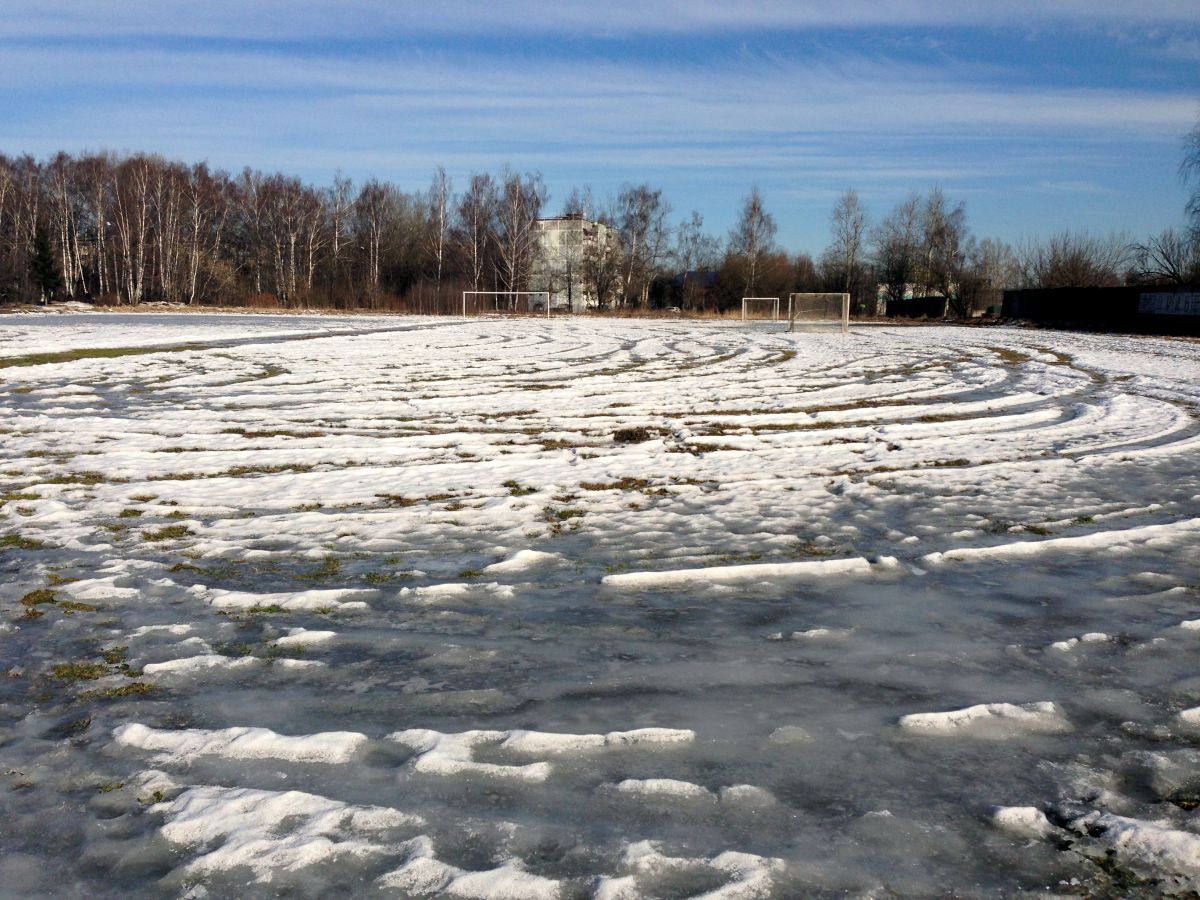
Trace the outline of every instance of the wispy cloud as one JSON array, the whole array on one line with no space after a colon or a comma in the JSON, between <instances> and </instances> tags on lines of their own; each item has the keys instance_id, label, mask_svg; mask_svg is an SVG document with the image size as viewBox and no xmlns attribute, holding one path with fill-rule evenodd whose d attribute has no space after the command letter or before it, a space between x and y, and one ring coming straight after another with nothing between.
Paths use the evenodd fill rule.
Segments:
<instances>
[{"instance_id":1,"label":"wispy cloud","mask_svg":"<svg viewBox=\"0 0 1200 900\"><path fill-rule=\"evenodd\" d=\"M1016 0L948 3L931 0L807 0L759 0L750 4L721 0L611 0L603 5L575 0L547 4L541 0L463 0L438 4L405 0L386 4L353 0L330 3L325 0L259 0L253 3L213 0L198 4L192 0L60 0L48 3L31 0L10 0L0 24L0 35L182 35L207 37L295 39L449 33L502 34L521 33L618 34L856 27L989 25L1127 22L1155 24L1200 22L1200 14L1192 0L1148 0L1135 4L1113 0Z\"/></svg>"}]
</instances>

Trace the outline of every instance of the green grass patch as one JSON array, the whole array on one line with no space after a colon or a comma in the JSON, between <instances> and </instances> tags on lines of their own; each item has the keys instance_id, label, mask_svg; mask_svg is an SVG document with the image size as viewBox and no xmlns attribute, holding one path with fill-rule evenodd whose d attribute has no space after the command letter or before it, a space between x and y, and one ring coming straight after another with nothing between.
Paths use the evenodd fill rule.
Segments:
<instances>
[{"instance_id":1,"label":"green grass patch","mask_svg":"<svg viewBox=\"0 0 1200 900\"><path fill-rule=\"evenodd\" d=\"M171 345L166 346L111 348L83 348L57 352L33 354L23 356L0 359L0 368L20 367L78 361L86 359L107 359L128 356L170 352L178 352L198 348L190 345Z\"/></svg>"},{"instance_id":2,"label":"green grass patch","mask_svg":"<svg viewBox=\"0 0 1200 900\"><path fill-rule=\"evenodd\" d=\"M650 486L650 480L627 476L612 482L580 482L580 489L591 491L623 490L621 491L643 490Z\"/></svg>"},{"instance_id":3,"label":"green grass patch","mask_svg":"<svg viewBox=\"0 0 1200 900\"><path fill-rule=\"evenodd\" d=\"M144 513L142 510L131 508L122 509L118 516L119 519L125 519L141 517Z\"/></svg>"},{"instance_id":4,"label":"green grass patch","mask_svg":"<svg viewBox=\"0 0 1200 900\"><path fill-rule=\"evenodd\" d=\"M297 577L306 580L319 580L336 577L340 575L342 571L342 561L335 557L326 557L322 562L321 566L311 572L305 574Z\"/></svg>"},{"instance_id":5,"label":"green grass patch","mask_svg":"<svg viewBox=\"0 0 1200 900\"><path fill-rule=\"evenodd\" d=\"M516 497L525 496L537 493L538 488L522 486L518 481L509 479L501 485L507 489L509 494Z\"/></svg>"},{"instance_id":6,"label":"green grass patch","mask_svg":"<svg viewBox=\"0 0 1200 900\"><path fill-rule=\"evenodd\" d=\"M75 601L70 601L64 600L57 603L57 608L67 613L84 612L94 612L100 608L91 604Z\"/></svg>"},{"instance_id":7,"label":"green grass patch","mask_svg":"<svg viewBox=\"0 0 1200 900\"><path fill-rule=\"evenodd\" d=\"M1003 347L994 346L986 348L996 354L1007 363L1013 365L1017 365L1029 361L1033 357L1022 352Z\"/></svg>"},{"instance_id":8,"label":"green grass patch","mask_svg":"<svg viewBox=\"0 0 1200 900\"><path fill-rule=\"evenodd\" d=\"M613 441L619 444L625 444L646 442L655 438L656 434L649 429L644 427L631 427L616 430L613 434Z\"/></svg>"},{"instance_id":9,"label":"green grass patch","mask_svg":"<svg viewBox=\"0 0 1200 900\"><path fill-rule=\"evenodd\" d=\"M10 502L39 500L41 496L34 493L19 491L10 491L8 492L0 493L0 507Z\"/></svg>"},{"instance_id":10,"label":"green grass patch","mask_svg":"<svg viewBox=\"0 0 1200 900\"><path fill-rule=\"evenodd\" d=\"M189 527L182 525L170 525L154 530L146 530L142 532L142 538L148 542L159 542L179 539L195 533Z\"/></svg>"},{"instance_id":11,"label":"green grass patch","mask_svg":"<svg viewBox=\"0 0 1200 900\"><path fill-rule=\"evenodd\" d=\"M7 534L0 536L0 550L12 549L25 550L34 550L43 549L48 545L39 540L25 537L18 534Z\"/></svg>"},{"instance_id":12,"label":"green grass patch","mask_svg":"<svg viewBox=\"0 0 1200 900\"><path fill-rule=\"evenodd\" d=\"M102 690L85 691L80 695L81 699L119 699L144 696L154 691L154 686L145 682L135 681L127 684Z\"/></svg>"},{"instance_id":13,"label":"green grass patch","mask_svg":"<svg viewBox=\"0 0 1200 900\"><path fill-rule=\"evenodd\" d=\"M51 675L57 679L69 681L90 680L96 680L109 674L109 670L106 665L99 663L79 663L74 662L54 665L51 669Z\"/></svg>"},{"instance_id":14,"label":"green grass patch","mask_svg":"<svg viewBox=\"0 0 1200 900\"><path fill-rule=\"evenodd\" d=\"M103 473L92 471L59 474L47 479L44 483L49 484L64 485L68 484L75 485L95 485L111 481Z\"/></svg>"}]
</instances>

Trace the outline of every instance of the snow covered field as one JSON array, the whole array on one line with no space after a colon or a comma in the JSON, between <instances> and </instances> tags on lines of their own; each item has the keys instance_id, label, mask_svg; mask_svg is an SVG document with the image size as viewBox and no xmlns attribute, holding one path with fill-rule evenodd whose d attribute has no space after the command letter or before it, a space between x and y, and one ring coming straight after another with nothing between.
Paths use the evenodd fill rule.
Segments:
<instances>
[{"instance_id":1,"label":"snow covered field","mask_svg":"<svg viewBox=\"0 0 1200 900\"><path fill-rule=\"evenodd\" d=\"M0 318L0 877L4 896L446 896L470 898L752 898L841 895L1181 892L1200 887L1200 344L1002 329L888 328L794 335L711 323L102 315Z\"/></svg>"}]
</instances>

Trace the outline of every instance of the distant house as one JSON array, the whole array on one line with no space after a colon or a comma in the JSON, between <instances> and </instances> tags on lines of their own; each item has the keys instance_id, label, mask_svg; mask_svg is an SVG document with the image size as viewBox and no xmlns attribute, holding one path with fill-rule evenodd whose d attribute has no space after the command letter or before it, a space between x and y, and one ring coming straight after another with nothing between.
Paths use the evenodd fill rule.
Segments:
<instances>
[{"instance_id":1,"label":"distant house","mask_svg":"<svg viewBox=\"0 0 1200 900\"><path fill-rule=\"evenodd\" d=\"M618 238L615 230L605 223L590 221L580 213L537 220L538 245L531 273L531 289L550 293L550 308L578 312L599 306L595 291L594 279L588 277L589 264L614 247Z\"/></svg>"}]
</instances>

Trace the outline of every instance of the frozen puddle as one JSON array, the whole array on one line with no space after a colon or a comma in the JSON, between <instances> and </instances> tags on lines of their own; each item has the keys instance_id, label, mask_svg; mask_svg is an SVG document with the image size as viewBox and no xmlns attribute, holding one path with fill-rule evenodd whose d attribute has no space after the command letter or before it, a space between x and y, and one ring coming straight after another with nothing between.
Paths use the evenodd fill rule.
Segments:
<instances>
[{"instance_id":1,"label":"frozen puddle","mask_svg":"<svg viewBox=\"0 0 1200 900\"><path fill-rule=\"evenodd\" d=\"M1006 328L855 326L847 335L688 319L105 315L0 317L0 360L44 350L111 348L119 352L3 369L0 388L0 894L35 897L401 897L776 900L795 897L1149 896L1200 893L1196 846L1200 808L1200 346L1195 342Z\"/></svg>"}]
</instances>

